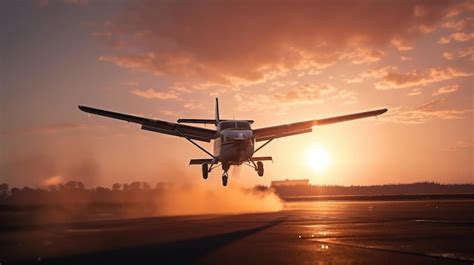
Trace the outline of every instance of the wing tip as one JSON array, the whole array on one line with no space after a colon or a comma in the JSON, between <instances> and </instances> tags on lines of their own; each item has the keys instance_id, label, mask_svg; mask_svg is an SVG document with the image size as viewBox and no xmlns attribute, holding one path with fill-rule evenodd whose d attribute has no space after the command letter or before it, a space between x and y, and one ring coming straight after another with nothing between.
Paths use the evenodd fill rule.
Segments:
<instances>
[{"instance_id":1,"label":"wing tip","mask_svg":"<svg viewBox=\"0 0 474 265\"><path fill-rule=\"evenodd\" d=\"M82 105L78 105L79 110L84 111L82 112L87 112L87 107Z\"/></svg>"}]
</instances>

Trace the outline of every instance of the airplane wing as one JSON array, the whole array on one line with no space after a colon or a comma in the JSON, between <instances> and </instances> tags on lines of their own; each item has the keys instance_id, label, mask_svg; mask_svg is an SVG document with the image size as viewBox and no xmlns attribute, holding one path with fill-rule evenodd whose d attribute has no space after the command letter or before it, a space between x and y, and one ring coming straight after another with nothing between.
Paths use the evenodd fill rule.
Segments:
<instances>
[{"instance_id":1,"label":"airplane wing","mask_svg":"<svg viewBox=\"0 0 474 265\"><path fill-rule=\"evenodd\" d=\"M254 138L255 136L256 141L261 141L288 136L311 132L313 126L317 126L330 124L363 118L380 115L386 112L388 109L381 109L377 110L340 116L323 119L300 122L257 129L253 130Z\"/></svg>"},{"instance_id":2,"label":"airplane wing","mask_svg":"<svg viewBox=\"0 0 474 265\"><path fill-rule=\"evenodd\" d=\"M202 141L210 142L210 140L216 138L217 134L215 130L185 125L152 119L125 114L105 110L84 106L79 106L79 109L85 112L103 116L121 120L129 122L137 123L142 125L141 129L165 134L183 137L192 139Z\"/></svg>"}]
</instances>

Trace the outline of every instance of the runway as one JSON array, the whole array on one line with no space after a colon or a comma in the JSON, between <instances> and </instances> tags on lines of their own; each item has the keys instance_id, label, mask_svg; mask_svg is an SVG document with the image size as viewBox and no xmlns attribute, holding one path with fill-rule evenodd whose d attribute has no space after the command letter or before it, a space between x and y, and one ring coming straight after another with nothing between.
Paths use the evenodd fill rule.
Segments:
<instances>
[{"instance_id":1,"label":"runway","mask_svg":"<svg viewBox=\"0 0 474 265\"><path fill-rule=\"evenodd\" d=\"M232 215L217 215L170 217L154 217L134 219L90 221L61 224L27 225L4 224L0 225L0 261L2 265L13 264L206 264L474 264L474 200L417 200L413 201L336 201L286 202L283 211L272 213L259 213Z\"/></svg>"}]
</instances>

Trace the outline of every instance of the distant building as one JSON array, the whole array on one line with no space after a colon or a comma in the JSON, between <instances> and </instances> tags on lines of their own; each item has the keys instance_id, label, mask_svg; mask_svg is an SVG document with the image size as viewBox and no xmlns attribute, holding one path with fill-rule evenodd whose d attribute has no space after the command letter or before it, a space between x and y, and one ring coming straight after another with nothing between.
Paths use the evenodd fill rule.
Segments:
<instances>
[{"instance_id":1,"label":"distant building","mask_svg":"<svg viewBox=\"0 0 474 265\"><path fill-rule=\"evenodd\" d=\"M271 184L272 187L283 186L309 186L309 179L296 179L292 180L286 179L287 180L282 180L272 181Z\"/></svg>"}]
</instances>

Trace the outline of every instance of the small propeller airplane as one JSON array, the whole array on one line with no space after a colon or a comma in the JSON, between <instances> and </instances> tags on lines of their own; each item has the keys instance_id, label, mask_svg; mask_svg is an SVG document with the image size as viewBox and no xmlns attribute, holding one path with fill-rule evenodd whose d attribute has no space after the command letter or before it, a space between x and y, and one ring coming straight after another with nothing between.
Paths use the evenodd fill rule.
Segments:
<instances>
[{"instance_id":1,"label":"small propeller airplane","mask_svg":"<svg viewBox=\"0 0 474 265\"><path fill-rule=\"evenodd\" d=\"M272 161L272 157L269 156L257 157L253 155L272 141L277 138L312 132L313 127L380 115L386 112L388 109L382 109L334 117L300 122L275 126L256 129L251 129L252 120L236 120L220 119L219 114L219 105L218 98L216 98L215 107L215 119L178 119L176 123L152 119L125 114L79 105L79 109L85 112L139 124L141 125L141 129L174 136L183 137L208 155L211 158L199 159L191 159L189 165L202 165L202 178L207 179L210 172L221 165L223 170L222 179L223 186L227 186L228 178L228 171L231 165L238 166L244 163L255 169L260 177L264 175L264 169L262 161ZM209 142L214 141L214 150L212 154L195 141L200 141ZM181 123L196 124L212 124L216 126L216 130L186 125ZM255 143L265 141L265 142L255 149Z\"/></svg>"}]
</instances>

